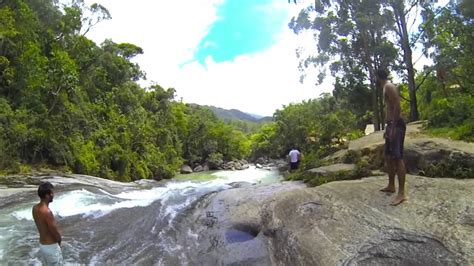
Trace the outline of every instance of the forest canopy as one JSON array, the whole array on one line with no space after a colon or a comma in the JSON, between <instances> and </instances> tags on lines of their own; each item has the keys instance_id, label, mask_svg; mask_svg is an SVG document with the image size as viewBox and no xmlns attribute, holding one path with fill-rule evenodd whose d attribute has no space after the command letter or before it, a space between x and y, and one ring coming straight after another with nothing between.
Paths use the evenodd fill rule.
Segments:
<instances>
[{"instance_id":1,"label":"forest canopy","mask_svg":"<svg viewBox=\"0 0 474 266\"><path fill-rule=\"evenodd\" d=\"M317 1L315 6L304 10L288 24L294 32L313 31L318 45L310 57L302 58L301 71L307 71L306 66L328 67L335 80L333 91L318 98L288 105L275 112L272 122L257 126L242 122L220 120L209 108L183 103L175 99L175 90L157 85L143 87L137 82L147 76L133 60L134 56L144 53L143 49L131 43L117 43L109 39L99 45L87 38L87 34L97 23L112 18L106 7L96 4L87 6L80 0L65 6L54 0L5 0L0 2L0 172L25 172L33 165L45 165L70 171L123 181L150 178L171 178L183 163L192 165L247 158L255 159L262 156L283 158L292 146L303 150L311 160L327 155L348 140L360 136L367 123L383 123L383 102L375 84L374 70L385 67L402 78L400 86L405 117L409 120L426 119L431 132L469 141L474 141L474 102L473 98L474 50L473 10L469 4L451 2L445 6L418 5L418 1L389 0L385 1ZM432 59L433 64L421 70L413 68L412 51L415 44L421 45L423 54ZM416 6L422 21L416 32L406 31L407 11ZM324 71L320 71L320 78L324 79ZM390 33L398 38L389 38Z\"/></svg>"}]
</instances>

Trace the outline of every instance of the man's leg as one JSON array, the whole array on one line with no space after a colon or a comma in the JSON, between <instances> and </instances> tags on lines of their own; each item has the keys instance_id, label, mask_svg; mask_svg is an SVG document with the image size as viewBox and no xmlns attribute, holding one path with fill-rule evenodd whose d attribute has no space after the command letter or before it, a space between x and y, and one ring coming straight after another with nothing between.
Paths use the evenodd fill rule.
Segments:
<instances>
[{"instance_id":1,"label":"man's leg","mask_svg":"<svg viewBox=\"0 0 474 266\"><path fill-rule=\"evenodd\" d=\"M406 195L405 189L406 171L403 159L398 159L394 160L396 167L397 177L398 175L399 188L397 196L393 199L391 204L395 206L398 205L408 199Z\"/></svg>"},{"instance_id":2,"label":"man's leg","mask_svg":"<svg viewBox=\"0 0 474 266\"><path fill-rule=\"evenodd\" d=\"M395 163L391 156L387 155L386 154L385 159L386 165L388 173L389 181L388 186L380 190L380 191L384 192L388 192L393 193L396 191L395 184L395 175L396 171L394 163Z\"/></svg>"}]
</instances>

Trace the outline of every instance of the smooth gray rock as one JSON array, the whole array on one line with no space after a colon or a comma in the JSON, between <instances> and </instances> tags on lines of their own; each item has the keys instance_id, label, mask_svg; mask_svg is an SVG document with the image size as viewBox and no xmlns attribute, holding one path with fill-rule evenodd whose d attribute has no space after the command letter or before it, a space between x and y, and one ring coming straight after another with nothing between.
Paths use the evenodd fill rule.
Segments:
<instances>
[{"instance_id":1,"label":"smooth gray rock","mask_svg":"<svg viewBox=\"0 0 474 266\"><path fill-rule=\"evenodd\" d=\"M193 170L193 172L200 172L204 171L204 167L200 165L196 166Z\"/></svg>"},{"instance_id":2,"label":"smooth gray rock","mask_svg":"<svg viewBox=\"0 0 474 266\"><path fill-rule=\"evenodd\" d=\"M182 165L180 168L180 173L183 174L188 174L193 172L192 168L188 165Z\"/></svg>"},{"instance_id":3,"label":"smooth gray rock","mask_svg":"<svg viewBox=\"0 0 474 266\"><path fill-rule=\"evenodd\" d=\"M206 214L212 213L212 227L206 226L196 229L206 236L203 243L217 241L210 254L221 254L217 262L230 263L244 263L253 258L256 264L289 265L474 265L474 184L474 180L436 179L410 175L407 177L409 201L395 207L390 205L393 194L382 193L378 190L386 185L387 177L373 177L356 180L330 183L314 188L308 188L297 182L232 189L213 194L202 203L203 209L196 209L194 216L197 221L209 219ZM237 227L248 229L242 230L255 237L238 245L226 242L226 231ZM260 255L246 255L250 247ZM232 257L230 261L221 260Z\"/></svg>"},{"instance_id":4,"label":"smooth gray rock","mask_svg":"<svg viewBox=\"0 0 474 266\"><path fill-rule=\"evenodd\" d=\"M351 173L355 171L356 169L356 165L354 164L346 164L341 163L337 164L325 166L324 166L307 170L309 172L318 175L327 176L336 174L347 173Z\"/></svg>"},{"instance_id":5,"label":"smooth gray rock","mask_svg":"<svg viewBox=\"0 0 474 266\"><path fill-rule=\"evenodd\" d=\"M407 125L404 149L404 160L408 173L419 175L429 174L430 168L442 162L459 165L465 173L470 169L474 169L474 143L470 143L461 141L455 141L443 138L436 138L425 135L421 132L421 123L411 123ZM348 151L357 151L368 161L372 169L384 169L384 144L383 131L378 131L350 142L348 149L339 151L323 159L327 163L342 162ZM446 173L442 176L447 177L456 177L454 171ZM474 170L471 170L471 177L474 178Z\"/></svg>"}]
</instances>

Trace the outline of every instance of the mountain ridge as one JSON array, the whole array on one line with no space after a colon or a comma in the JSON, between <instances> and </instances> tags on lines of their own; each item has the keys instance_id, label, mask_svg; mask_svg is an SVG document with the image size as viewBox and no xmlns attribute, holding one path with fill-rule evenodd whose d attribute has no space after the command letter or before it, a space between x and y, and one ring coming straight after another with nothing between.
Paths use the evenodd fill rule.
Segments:
<instances>
[{"instance_id":1,"label":"mountain ridge","mask_svg":"<svg viewBox=\"0 0 474 266\"><path fill-rule=\"evenodd\" d=\"M268 116L263 116L255 114L247 113L237 109L226 109L219 107L207 105L203 105L201 106L209 109L219 118L225 121L230 122L228 121L239 120L248 121L256 123L261 123L268 122L273 120L273 118Z\"/></svg>"}]
</instances>

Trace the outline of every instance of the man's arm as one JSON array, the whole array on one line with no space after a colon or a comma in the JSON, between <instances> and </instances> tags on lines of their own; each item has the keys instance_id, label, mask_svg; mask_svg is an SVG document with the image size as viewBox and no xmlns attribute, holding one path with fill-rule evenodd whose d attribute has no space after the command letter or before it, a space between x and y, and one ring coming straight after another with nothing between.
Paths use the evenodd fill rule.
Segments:
<instances>
[{"instance_id":1,"label":"man's arm","mask_svg":"<svg viewBox=\"0 0 474 266\"><path fill-rule=\"evenodd\" d=\"M61 241L62 239L61 234L60 234L58 229L57 224L51 211L48 211L45 218L45 221L49 231L56 242L58 242L59 245L61 245Z\"/></svg>"}]
</instances>

